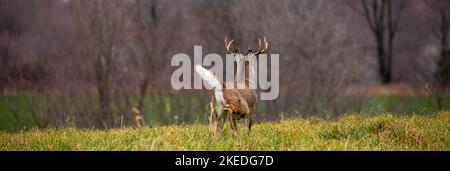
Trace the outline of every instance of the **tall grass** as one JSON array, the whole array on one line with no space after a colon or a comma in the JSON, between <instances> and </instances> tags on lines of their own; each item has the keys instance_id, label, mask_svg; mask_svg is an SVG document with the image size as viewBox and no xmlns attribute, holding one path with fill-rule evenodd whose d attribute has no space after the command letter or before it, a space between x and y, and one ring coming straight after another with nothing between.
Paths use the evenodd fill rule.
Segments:
<instances>
[{"instance_id":1,"label":"tall grass","mask_svg":"<svg viewBox=\"0 0 450 171\"><path fill-rule=\"evenodd\" d=\"M0 130L10 131L12 132L31 127L47 128L64 127L75 125L82 128L88 128L92 127L91 122L95 113L89 113L90 110L95 110L97 104L92 104L80 99L67 100L63 97L56 97L48 98L42 95L35 94L0 95ZM167 94L157 101L149 95L145 98L143 112L145 122L152 126L157 125L166 125L184 123L193 123L199 121L202 123L207 123L209 97L205 96L189 94L181 94L173 95ZM376 116L383 113L411 114L422 115L436 114L437 110L437 106L434 97L422 96L373 96L360 105L348 108L346 111L366 113L371 116ZM342 113L330 110L324 113L308 111L302 102L295 102L292 111L287 113L281 112L287 117L303 117L305 113L312 116L319 115L325 118L333 119ZM124 113L119 112L115 104L111 104L113 113L117 114L113 118L116 125L134 125L131 108ZM258 106L257 115L259 121L273 121L273 118L279 118L281 113L268 113L263 102ZM444 110L450 111L450 95L443 99ZM137 104L137 97L130 96L130 104ZM320 97L316 104L322 104ZM344 98L350 99L355 98L352 96L348 96ZM129 117L125 117L124 123L124 115Z\"/></svg>"},{"instance_id":2,"label":"tall grass","mask_svg":"<svg viewBox=\"0 0 450 171\"><path fill-rule=\"evenodd\" d=\"M441 112L435 115L423 116L418 115L400 116L385 114L374 117L361 113L355 113L343 116L335 120L327 120L313 117L306 119L288 119L277 122L268 122L257 124L249 135L243 125L240 125L238 136L233 136L226 126L224 134L214 134L207 125L198 123L177 125L137 128L112 129L103 131L95 130L82 130L73 128L55 129L35 129L13 133L0 132L0 150L450 150L450 112Z\"/></svg>"}]
</instances>

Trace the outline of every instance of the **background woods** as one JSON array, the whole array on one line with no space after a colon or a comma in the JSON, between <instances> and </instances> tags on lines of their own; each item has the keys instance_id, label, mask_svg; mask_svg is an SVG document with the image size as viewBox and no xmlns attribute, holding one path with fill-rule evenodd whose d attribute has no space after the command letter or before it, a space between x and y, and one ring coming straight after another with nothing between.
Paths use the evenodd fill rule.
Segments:
<instances>
[{"instance_id":1,"label":"background woods","mask_svg":"<svg viewBox=\"0 0 450 171\"><path fill-rule=\"evenodd\" d=\"M187 53L192 57L194 45L203 45L203 54L212 53L224 54L223 39L227 35L236 39L236 45L243 49L257 47L257 38L266 36L270 44L269 53L280 53L280 96L276 101L259 101L257 115L258 121L276 120L280 117L304 117L313 115L333 118L347 112L358 111L374 114L381 112L392 112L400 114L420 113L431 114L438 110L450 110L448 90L450 74L449 32L450 26L450 0L421 1L363 0L278 0L250 1L234 0L229 1L191 0L179 1L173 0L0 0L0 130L17 130L28 126L47 127L59 127L106 128L135 125L135 114L131 107L136 107L149 125L200 121L207 122L209 93L203 90L191 90L175 91L170 87L170 75L175 68L169 65L172 56L177 53Z\"/></svg>"}]
</instances>

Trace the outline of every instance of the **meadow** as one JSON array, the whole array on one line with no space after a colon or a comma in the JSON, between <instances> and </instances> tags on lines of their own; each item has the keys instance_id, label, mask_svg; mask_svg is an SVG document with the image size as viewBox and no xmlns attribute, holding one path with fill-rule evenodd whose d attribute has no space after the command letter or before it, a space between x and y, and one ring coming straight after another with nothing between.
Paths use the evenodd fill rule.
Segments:
<instances>
[{"instance_id":1,"label":"meadow","mask_svg":"<svg viewBox=\"0 0 450 171\"><path fill-rule=\"evenodd\" d=\"M40 128L47 128L64 127L68 125L82 125L75 122L81 122L86 112L83 105L85 102L78 99L74 100L65 101L65 97L53 97L49 98L43 95L33 93L23 94L6 95L0 96L0 131L15 132L35 127ZM386 113L392 113L396 115L435 115L438 111L435 97L429 96L390 96L377 95L364 99L364 103L353 106L347 106L347 112L337 112L330 108L326 108L324 98L318 98L313 104L318 111L314 113L306 113L304 101L296 101L295 112L284 114L287 117L305 117L305 113L309 116L319 116L326 119L334 119L344 113L354 112L361 113L370 116L377 116ZM148 125L165 125L197 122L206 124L209 111L209 99L195 94L167 94L158 99L150 95L146 97L144 104L146 109L143 114ZM281 117L280 113L276 114L269 114L263 102L258 107L257 117L260 122L276 120ZM443 102L443 111L450 111L450 96L445 96ZM137 97L131 95L130 104L137 104ZM360 97L346 96L342 100L348 100L360 99ZM122 118L119 116L115 116L115 122L120 124ZM124 123L125 126L135 125L131 122ZM112 103L113 111L118 110ZM282 104L284 101L277 101Z\"/></svg>"},{"instance_id":2,"label":"meadow","mask_svg":"<svg viewBox=\"0 0 450 171\"><path fill-rule=\"evenodd\" d=\"M0 150L164 150L290 150L450 150L450 112L439 112L433 115L394 115L387 113L376 116L372 116L362 113L353 113L341 116L333 120L329 120L316 117L311 117L304 119L285 119L275 122L266 122L257 124L249 135L242 123L237 136L233 136L226 126L224 134L214 134L206 124L198 123L162 126L134 128L126 128L103 130L94 130L70 128L56 129L33 129L14 133L0 132Z\"/></svg>"}]
</instances>

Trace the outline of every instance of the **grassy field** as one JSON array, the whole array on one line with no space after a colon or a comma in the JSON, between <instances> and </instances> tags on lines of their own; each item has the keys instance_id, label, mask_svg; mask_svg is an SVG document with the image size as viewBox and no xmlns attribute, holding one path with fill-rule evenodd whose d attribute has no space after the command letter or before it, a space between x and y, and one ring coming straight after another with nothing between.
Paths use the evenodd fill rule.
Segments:
<instances>
[{"instance_id":1,"label":"grassy field","mask_svg":"<svg viewBox=\"0 0 450 171\"><path fill-rule=\"evenodd\" d=\"M221 135L214 135L207 125L197 124L162 126L147 128L131 128L113 129L104 131L82 130L72 128L58 129L37 129L14 133L0 132L0 150L450 150L450 112L441 112L435 115L424 116L420 115L397 116L386 114L370 117L366 114L357 113L343 116L335 120L326 120L318 118L298 119L288 119L275 123L265 123L257 124L249 136L241 124L238 136L232 136L227 126L225 133Z\"/></svg>"},{"instance_id":2,"label":"grassy field","mask_svg":"<svg viewBox=\"0 0 450 171\"><path fill-rule=\"evenodd\" d=\"M17 94L0 96L0 130L14 132L24 128L35 127L47 122L48 126L41 126L41 128L50 127L60 127L62 122L67 122L69 126L73 120L78 120L84 117L80 115L86 113L82 105L83 101L70 101L66 102L64 97L54 97L49 100L43 95L35 94ZM192 123L198 121L207 122L208 106L209 99L201 99L198 95L186 94L179 94L175 95L167 95L162 98L162 102L152 102L152 96L147 96L144 105L146 108L144 115L147 123L151 125L164 124L172 124L180 122L173 119L176 115L181 122ZM377 116L384 113L410 114L427 115L434 115L438 111L436 102L434 97L422 96L373 96L358 106L353 107L350 111L364 113L371 116ZM319 99L314 103L317 109L325 109L332 119L341 113L323 108L324 103L323 99ZM258 115L259 119L264 120L268 118L265 105L261 104L258 109ZM443 110L450 111L450 96L446 96L443 101ZM305 106L295 106L295 110L305 112ZM137 97L130 97L130 104L137 104ZM115 115L115 121L120 122L120 117ZM350 100L356 97L352 96L349 96L345 98ZM60 116L61 112L68 116ZM300 101L295 104L305 104ZM313 113L318 116L321 113ZM113 107L113 112L117 109ZM60 121L55 121L56 117Z\"/></svg>"}]
</instances>

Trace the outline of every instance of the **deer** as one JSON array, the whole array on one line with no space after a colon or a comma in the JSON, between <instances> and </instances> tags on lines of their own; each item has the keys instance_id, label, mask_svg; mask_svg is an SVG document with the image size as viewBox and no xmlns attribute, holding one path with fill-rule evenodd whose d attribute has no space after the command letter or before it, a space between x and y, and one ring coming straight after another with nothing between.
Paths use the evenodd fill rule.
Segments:
<instances>
[{"instance_id":1,"label":"deer","mask_svg":"<svg viewBox=\"0 0 450 171\"><path fill-rule=\"evenodd\" d=\"M237 120L244 118L247 119L249 134L254 123L254 117L256 110L256 106L258 99L255 89L250 89L256 85L250 77L256 77L256 70L251 63L255 62L257 56L267 51L268 45L266 38L264 37L262 43L261 39L258 39L259 47L255 53L250 48L245 55L237 50L232 51L231 47L234 40L228 41L227 36L225 39L225 49L233 58L237 64L237 70L234 82L228 83L221 82L213 73L198 65L196 67L196 71L214 90L211 96L211 101L210 105L211 109L210 120L210 125L217 129L222 129L225 122L228 120L232 130L235 135L237 132ZM242 90L240 87L245 87Z\"/></svg>"},{"instance_id":2,"label":"deer","mask_svg":"<svg viewBox=\"0 0 450 171\"><path fill-rule=\"evenodd\" d=\"M247 119L248 129L250 133L251 128L254 123L255 118L256 107L258 99L256 92L256 89L251 89L251 87L256 87L256 85L251 78L256 78L256 69L252 64L256 62L256 57L261 54L268 50L268 43L265 36L262 42L260 38L258 40L259 47L254 53L252 49L248 48L248 51L244 54L239 50L234 49L234 52L231 48L234 40L228 40L228 37L225 37L225 48L226 52L232 56L234 60L237 64L237 67L235 77L235 84L239 87L239 84L244 84L243 86L241 85L240 87L246 87L242 89L238 88L238 92L242 95L247 103L250 110L249 116ZM235 120L232 122L236 122Z\"/></svg>"},{"instance_id":3,"label":"deer","mask_svg":"<svg viewBox=\"0 0 450 171\"><path fill-rule=\"evenodd\" d=\"M211 124L216 128L216 132L219 128L221 131L226 121L228 121L234 135L237 135L237 127L236 120L250 117L250 110L247 102L244 97L237 89L233 88L234 83L227 83L223 82L212 72L206 69L199 65L195 65L195 70L205 82L213 88L211 99L211 108L212 114L210 120Z\"/></svg>"}]
</instances>

